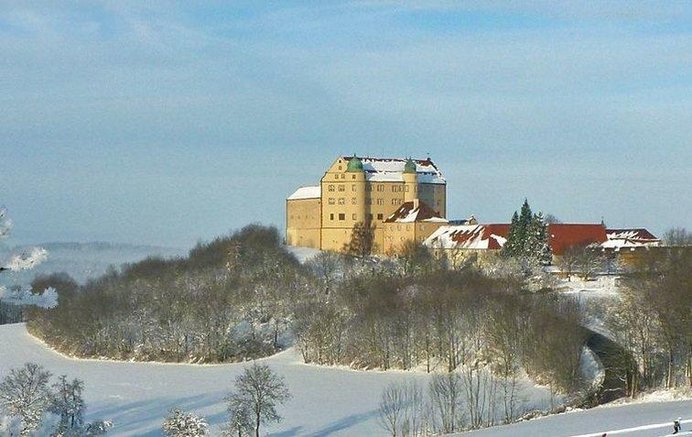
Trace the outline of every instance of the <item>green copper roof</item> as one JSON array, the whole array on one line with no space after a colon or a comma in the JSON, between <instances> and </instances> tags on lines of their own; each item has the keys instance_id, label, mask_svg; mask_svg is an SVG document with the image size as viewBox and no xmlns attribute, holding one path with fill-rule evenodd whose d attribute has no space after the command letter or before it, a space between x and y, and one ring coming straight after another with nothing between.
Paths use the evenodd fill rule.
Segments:
<instances>
[{"instance_id":1,"label":"green copper roof","mask_svg":"<svg viewBox=\"0 0 692 437\"><path fill-rule=\"evenodd\" d=\"M353 156L348 162L346 171L349 172L361 172L365 169L363 169L363 164L361 160L355 156Z\"/></svg>"},{"instance_id":2,"label":"green copper roof","mask_svg":"<svg viewBox=\"0 0 692 437\"><path fill-rule=\"evenodd\" d=\"M416 173L417 171L416 164L413 160L409 158L406 162L404 168L404 173Z\"/></svg>"}]
</instances>

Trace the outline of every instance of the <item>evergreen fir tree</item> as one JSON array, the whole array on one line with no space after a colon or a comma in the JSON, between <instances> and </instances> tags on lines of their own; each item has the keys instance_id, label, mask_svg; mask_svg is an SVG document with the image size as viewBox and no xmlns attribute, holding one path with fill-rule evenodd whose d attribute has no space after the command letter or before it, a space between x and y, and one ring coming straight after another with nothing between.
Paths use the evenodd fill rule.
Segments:
<instances>
[{"instance_id":1,"label":"evergreen fir tree","mask_svg":"<svg viewBox=\"0 0 692 437\"><path fill-rule=\"evenodd\" d=\"M512 218L507 240L502 249L502 255L509 257L514 257L520 259L524 265L534 264L543 265L549 265L552 259L550 248L548 242L548 237L547 226L544 220L542 213L533 214L526 198L519 213L515 212Z\"/></svg>"},{"instance_id":2,"label":"evergreen fir tree","mask_svg":"<svg viewBox=\"0 0 692 437\"><path fill-rule=\"evenodd\" d=\"M527 199L525 198L524 202L521 208L519 215L518 237L518 241L525 242L529 236L528 235L529 229L531 225L533 218L533 214L530 207Z\"/></svg>"},{"instance_id":3,"label":"evergreen fir tree","mask_svg":"<svg viewBox=\"0 0 692 437\"><path fill-rule=\"evenodd\" d=\"M519 240L518 235L519 221L519 217L517 212L515 211L513 215L508 233L508 237L501 251L501 254L506 257L510 257L515 256L517 252L517 248Z\"/></svg>"},{"instance_id":4,"label":"evergreen fir tree","mask_svg":"<svg viewBox=\"0 0 692 437\"><path fill-rule=\"evenodd\" d=\"M548 226L545 222L542 212L540 212L534 216L532 223L532 228L533 242L527 255L531 256L538 265L550 265L552 261L552 253L549 243Z\"/></svg>"}]
</instances>

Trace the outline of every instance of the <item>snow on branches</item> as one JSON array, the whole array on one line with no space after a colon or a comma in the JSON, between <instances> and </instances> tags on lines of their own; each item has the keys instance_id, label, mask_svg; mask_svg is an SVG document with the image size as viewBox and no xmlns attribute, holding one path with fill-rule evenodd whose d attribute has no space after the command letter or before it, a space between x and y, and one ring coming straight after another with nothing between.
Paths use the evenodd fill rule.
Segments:
<instances>
[{"instance_id":1,"label":"snow on branches","mask_svg":"<svg viewBox=\"0 0 692 437\"><path fill-rule=\"evenodd\" d=\"M48 288L41 293L37 293L27 290L14 290L10 291L5 287L0 284L0 301L10 304L17 305L33 305L45 308L52 308L57 306L57 291L53 288ZM47 259L49 253L44 248L38 247L31 247L27 251L13 255L6 261L0 260L0 273L7 271L17 272L34 268L34 267ZM0 240L8 236L12 226L11 220L7 217L7 213L5 207L0 207Z\"/></svg>"},{"instance_id":2,"label":"snow on branches","mask_svg":"<svg viewBox=\"0 0 692 437\"><path fill-rule=\"evenodd\" d=\"M6 303L16 305L31 305L47 309L56 307L58 303L58 293L54 288L50 287L45 290L39 295L28 290L10 290L0 285L0 300Z\"/></svg>"},{"instance_id":3,"label":"snow on branches","mask_svg":"<svg viewBox=\"0 0 692 437\"><path fill-rule=\"evenodd\" d=\"M49 253L45 249L38 247L32 247L26 252L12 256L6 264L4 268L15 272L31 269L47 259Z\"/></svg>"}]
</instances>

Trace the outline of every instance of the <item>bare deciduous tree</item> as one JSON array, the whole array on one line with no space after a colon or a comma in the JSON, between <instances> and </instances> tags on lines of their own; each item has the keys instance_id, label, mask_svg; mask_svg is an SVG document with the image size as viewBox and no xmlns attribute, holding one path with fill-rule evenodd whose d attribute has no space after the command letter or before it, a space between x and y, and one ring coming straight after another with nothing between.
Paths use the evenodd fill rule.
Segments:
<instances>
[{"instance_id":1,"label":"bare deciduous tree","mask_svg":"<svg viewBox=\"0 0 692 437\"><path fill-rule=\"evenodd\" d=\"M445 433L452 433L462 428L463 424L463 419L460 413L461 407L460 403L462 398L463 390L461 379L458 373L454 372L446 372L448 373L435 374L430 383L430 395L432 407L440 421L440 425L439 430Z\"/></svg>"},{"instance_id":2,"label":"bare deciduous tree","mask_svg":"<svg viewBox=\"0 0 692 437\"><path fill-rule=\"evenodd\" d=\"M229 408L235 411L249 411L252 417L255 436L259 437L261 423L281 422L282 418L277 411L277 406L287 401L291 396L282 376L276 374L265 364L255 363L249 367L245 368L243 373L236 378L235 391L228 396Z\"/></svg>"},{"instance_id":3,"label":"bare deciduous tree","mask_svg":"<svg viewBox=\"0 0 692 437\"><path fill-rule=\"evenodd\" d=\"M393 437L405 437L409 436L413 437L418 436L425 435L427 422L426 414L427 410L424 400L422 390L420 386L414 382L409 383L392 383L387 386L382 393L379 408L379 418L381 426Z\"/></svg>"},{"instance_id":4,"label":"bare deciduous tree","mask_svg":"<svg viewBox=\"0 0 692 437\"><path fill-rule=\"evenodd\" d=\"M36 363L26 363L23 368L10 370L10 374L0 383L0 406L12 416L17 416L21 419L22 425L21 436L29 436L41 423L42 417L49 405L50 400L48 383L52 374Z\"/></svg>"}]
</instances>

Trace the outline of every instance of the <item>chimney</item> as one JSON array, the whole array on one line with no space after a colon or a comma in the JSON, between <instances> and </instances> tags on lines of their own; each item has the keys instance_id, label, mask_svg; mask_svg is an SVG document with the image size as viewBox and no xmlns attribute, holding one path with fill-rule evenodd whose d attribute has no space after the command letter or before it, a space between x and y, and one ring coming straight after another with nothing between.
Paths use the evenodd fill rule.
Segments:
<instances>
[{"instance_id":1,"label":"chimney","mask_svg":"<svg viewBox=\"0 0 692 437\"><path fill-rule=\"evenodd\" d=\"M420 205L419 199L416 197L417 198L413 199L413 208L414 210L419 208L419 203Z\"/></svg>"}]
</instances>

